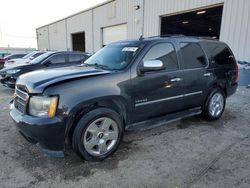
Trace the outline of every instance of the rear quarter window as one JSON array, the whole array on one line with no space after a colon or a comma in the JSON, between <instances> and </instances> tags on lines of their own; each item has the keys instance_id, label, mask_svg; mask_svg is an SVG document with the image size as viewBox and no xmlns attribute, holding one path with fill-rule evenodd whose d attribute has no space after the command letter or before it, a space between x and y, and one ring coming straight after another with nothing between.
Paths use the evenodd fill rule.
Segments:
<instances>
[{"instance_id":1,"label":"rear quarter window","mask_svg":"<svg viewBox=\"0 0 250 188\"><path fill-rule=\"evenodd\" d=\"M236 62L234 56L229 48L226 44L221 43L204 43L203 45L205 50L208 51L209 57L210 55L210 60L211 60L218 65L222 65L235 64Z\"/></svg>"}]
</instances>

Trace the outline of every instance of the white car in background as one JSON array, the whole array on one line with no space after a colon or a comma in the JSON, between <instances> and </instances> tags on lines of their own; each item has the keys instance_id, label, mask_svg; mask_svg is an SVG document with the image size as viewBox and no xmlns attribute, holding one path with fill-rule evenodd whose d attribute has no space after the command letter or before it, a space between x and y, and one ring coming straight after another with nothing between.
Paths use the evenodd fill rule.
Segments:
<instances>
[{"instance_id":1,"label":"white car in background","mask_svg":"<svg viewBox=\"0 0 250 188\"><path fill-rule=\"evenodd\" d=\"M5 68L9 68L13 66L25 64L29 63L30 61L41 55L45 53L45 51L34 51L30 53L21 58L9 60L10 61L5 62L4 67Z\"/></svg>"}]
</instances>

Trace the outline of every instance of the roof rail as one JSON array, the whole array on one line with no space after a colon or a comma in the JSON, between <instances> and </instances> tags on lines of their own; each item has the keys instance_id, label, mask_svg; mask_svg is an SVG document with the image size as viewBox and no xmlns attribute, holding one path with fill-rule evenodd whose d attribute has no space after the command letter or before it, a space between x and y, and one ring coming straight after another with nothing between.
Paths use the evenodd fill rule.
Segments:
<instances>
[{"instance_id":1,"label":"roof rail","mask_svg":"<svg viewBox=\"0 0 250 188\"><path fill-rule=\"evenodd\" d=\"M147 38L151 38L162 37L183 37L186 35L180 34L165 34L163 35L159 35L147 37Z\"/></svg>"},{"instance_id":2,"label":"roof rail","mask_svg":"<svg viewBox=\"0 0 250 188\"><path fill-rule=\"evenodd\" d=\"M145 38L153 38L160 37L158 38L163 37L183 37L186 35L180 34L166 34L162 35L158 35L154 36L146 37ZM141 42L144 38L144 37L141 35L139 39Z\"/></svg>"},{"instance_id":3,"label":"roof rail","mask_svg":"<svg viewBox=\"0 0 250 188\"><path fill-rule=\"evenodd\" d=\"M208 36L189 36L192 37L201 39L214 40L219 40L219 39Z\"/></svg>"},{"instance_id":4,"label":"roof rail","mask_svg":"<svg viewBox=\"0 0 250 188\"><path fill-rule=\"evenodd\" d=\"M188 37L202 39L213 40L217 40L219 39L208 36L188 36L181 34L165 34L163 35L159 35L147 37L146 38L155 38L159 37L157 38L166 37ZM141 35L139 39L141 42L144 38L144 37Z\"/></svg>"}]
</instances>

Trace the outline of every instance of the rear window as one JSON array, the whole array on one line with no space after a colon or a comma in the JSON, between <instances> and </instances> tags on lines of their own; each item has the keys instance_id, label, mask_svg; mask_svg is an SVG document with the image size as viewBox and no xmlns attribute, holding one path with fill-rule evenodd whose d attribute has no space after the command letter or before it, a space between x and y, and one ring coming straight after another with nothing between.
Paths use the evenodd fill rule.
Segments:
<instances>
[{"instance_id":1,"label":"rear window","mask_svg":"<svg viewBox=\"0 0 250 188\"><path fill-rule=\"evenodd\" d=\"M206 66L207 63L205 55L203 51L200 46L196 43L180 43L182 59L184 69L197 68Z\"/></svg>"},{"instance_id":2,"label":"rear window","mask_svg":"<svg viewBox=\"0 0 250 188\"><path fill-rule=\"evenodd\" d=\"M211 43L209 43L205 45L208 50L209 50L211 58L215 63L219 65L234 64L236 63L233 55L227 45L223 44Z\"/></svg>"}]
</instances>

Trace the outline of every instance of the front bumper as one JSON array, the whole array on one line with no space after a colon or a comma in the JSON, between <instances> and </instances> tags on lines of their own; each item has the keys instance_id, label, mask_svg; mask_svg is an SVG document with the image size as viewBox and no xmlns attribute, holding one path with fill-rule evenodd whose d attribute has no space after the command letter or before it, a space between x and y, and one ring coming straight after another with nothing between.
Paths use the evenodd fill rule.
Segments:
<instances>
[{"instance_id":1,"label":"front bumper","mask_svg":"<svg viewBox=\"0 0 250 188\"><path fill-rule=\"evenodd\" d=\"M10 116L11 116L17 128L20 132L22 136L23 136L29 141L34 144L36 144L40 146L44 152L50 155L52 154L61 153L63 154L64 145L65 137L65 122L59 118L58 117L50 118L52 119L46 118L34 117L27 115L21 114L17 109L13 108L12 108L10 112Z\"/></svg>"},{"instance_id":2,"label":"front bumper","mask_svg":"<svg viewBox=\"0 0 250 188\"><path fill-rule=\"evenodd\" d=\"M0 75L0 81L4 86L12 88L15 88L16 78L15 78L10 75L2 75L4 74Z\"/></svg>"}]
</instances>

